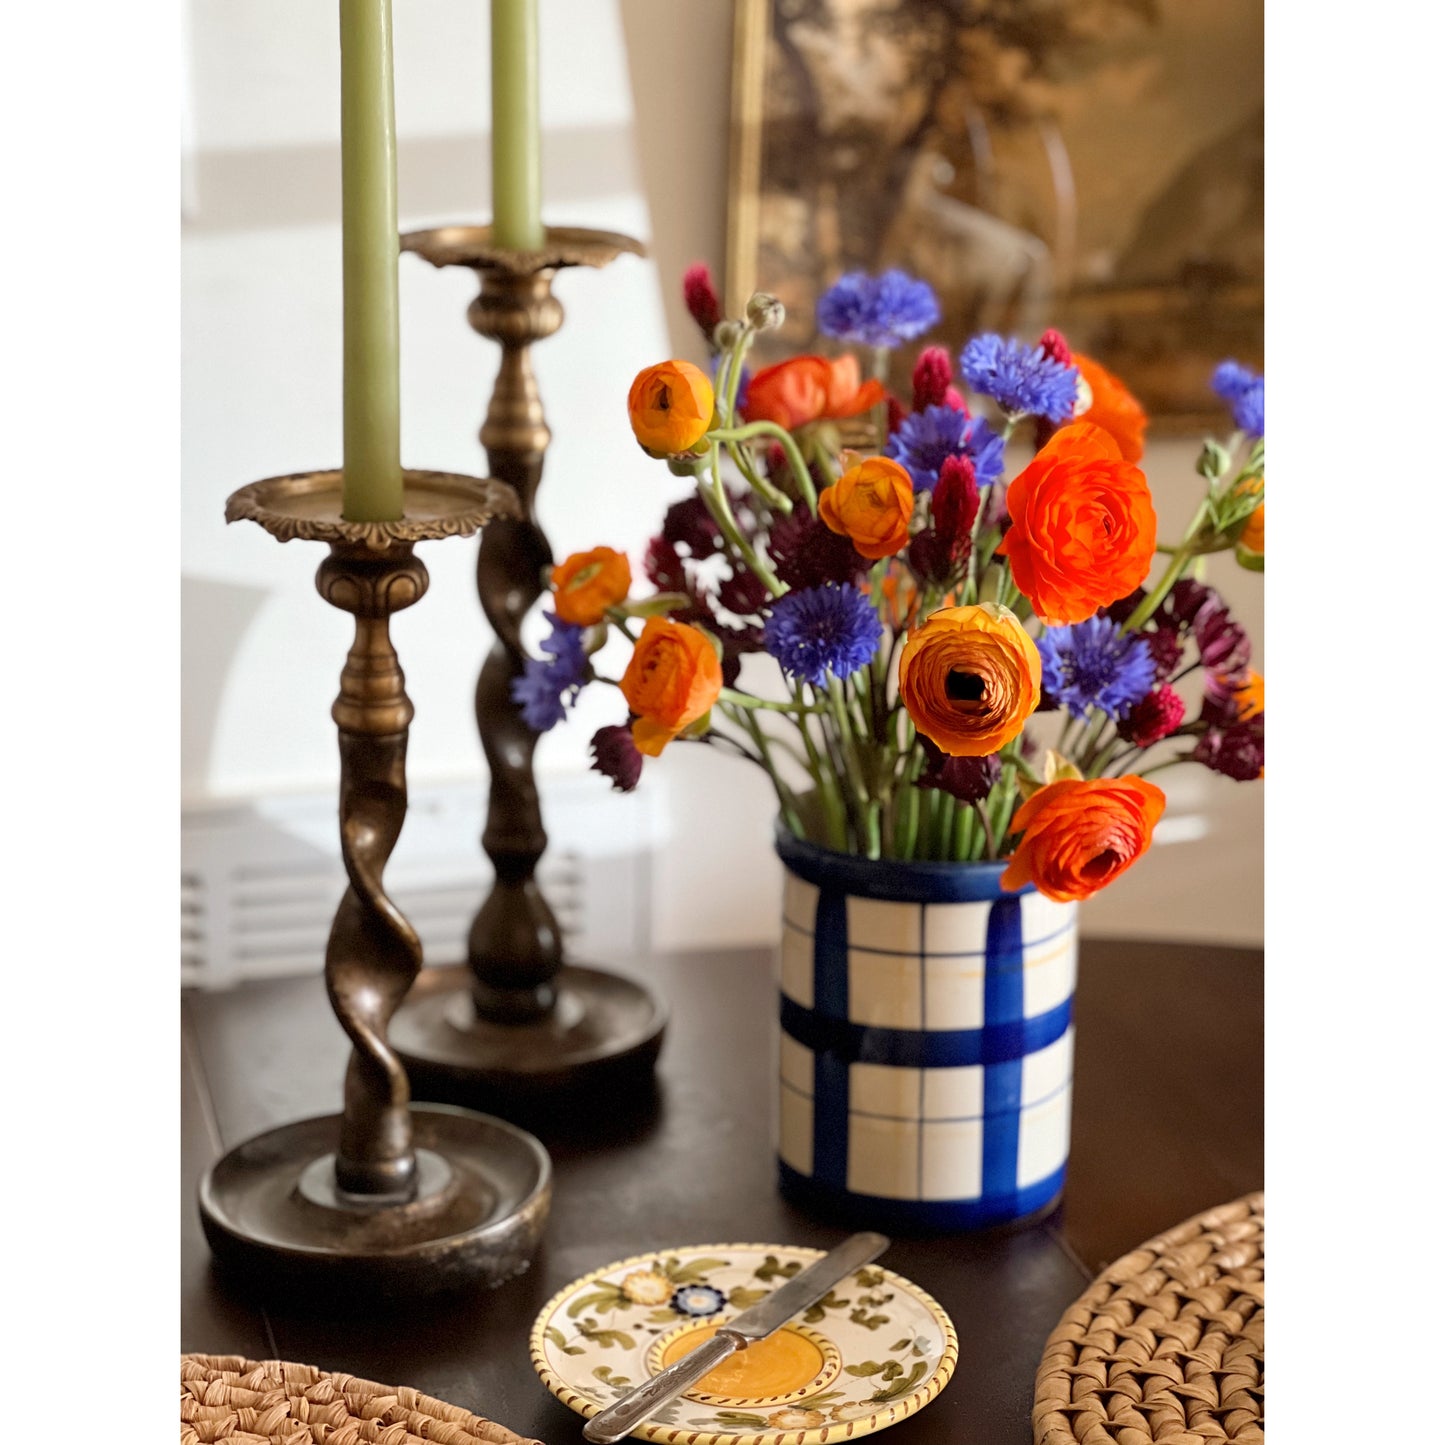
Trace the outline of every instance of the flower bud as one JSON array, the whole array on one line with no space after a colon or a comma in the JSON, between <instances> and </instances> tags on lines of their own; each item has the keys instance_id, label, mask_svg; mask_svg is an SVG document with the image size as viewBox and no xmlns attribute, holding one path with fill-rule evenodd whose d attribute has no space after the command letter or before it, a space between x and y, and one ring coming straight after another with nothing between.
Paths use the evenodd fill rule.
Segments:
<instances>
[{"instance_id":1,"label":"flower bud","mask_svg":"<svg viewBox=\"0 0 1445 1445\"><path fill-rule=\"evenodd\" d=\"M754 329L760 332L779 328L783 323L786 313L783 303L776 297L768 293L758 292L753 295L747 304L746 312L748 321Z\"/></svg>"},{"instance_id":2,"label":"flower bud","mask_svg":"<svg viewBox=\"0 0 1445 1445\"><path fill-rule=\"evenodd\" d=\"M724 320L715 327L712 334L713 344L719 351L730 352L737 343L740 337L742 329L740 322L732 320Z\"/></svg>"}]
</instances>

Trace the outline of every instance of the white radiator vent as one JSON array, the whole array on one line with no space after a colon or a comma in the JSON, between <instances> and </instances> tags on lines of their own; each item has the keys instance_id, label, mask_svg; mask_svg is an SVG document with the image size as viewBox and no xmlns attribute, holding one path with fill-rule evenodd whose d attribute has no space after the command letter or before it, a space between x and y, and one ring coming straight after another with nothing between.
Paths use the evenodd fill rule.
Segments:
<instances>
[{"instance_id":1,"label":"white radiator vent","mask_svg":"<svg viewBox=\"0 0 1445 1445\"><path fill-rule=\"evenodd\" d=\"M339 858L335 796L295 795L239 804L196 806L182 811L181 983L214 989L248 979L317 972L322 968L327 934L347 881ZM651 813L643 794L619 795L600 788L595 777L546 781L547 826L552 839L537 878L564 932L570 956L621 959L648 949L648 853L653 844ZM464 956L467 931L491 883L491 868L479 845L485 789L473 783L412 788L406 825L386 870L387 891L418 931L428 963L456 962Z\"/></svg>"}]
</instances>

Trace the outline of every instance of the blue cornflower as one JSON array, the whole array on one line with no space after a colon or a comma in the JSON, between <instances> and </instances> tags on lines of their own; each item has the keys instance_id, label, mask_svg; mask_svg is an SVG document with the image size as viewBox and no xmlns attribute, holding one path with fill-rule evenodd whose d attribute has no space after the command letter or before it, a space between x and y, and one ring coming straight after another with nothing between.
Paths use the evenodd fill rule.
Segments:
<instances>
[{"instance_id":1,"label":"blue cornflower","mask_svg":"<svg viewBox=\"0 0 1445 1445\"><path fill-rule=\"evenodd\" d=\"M1235 425L1249 436L1258 438L1264 436L1264 377L1231 359L1220 363L1213 374L1212 385L1217 395L1230 404Z\"/></svg>"},{"instance_id":2,"label":"blue cornflower","mask_svg":"<svg viewBox=\"0 0 1445 1445\"><path fill-rule=\"evenodd\" d=\"M1056 361L1040 346L1032 346L994 334L983 334L968 342L959 358L963 378L973 391L992 397L1007 414L1042 416L1056 424L1071 418L1077 398L1078 368Z\"/></svg>"},{"instance_id":3,"label":"blue cornflower","mask_svg":"<svg viewBox=\"0 0 1445 1445\"><path fill-rule=\"evenodd\" d=\"M842 680L869 662L882 638L882 624L866 597L857 587L826 584L790 592L772 604L764 625L763 646L787 674L808 681L816 687L825 686L829 673Z\"/></svg>"},{"instance_id":4,"label":"blue cornflower","mask_svg":"<svg viewBox=\"0 0 1445 1445\"><path fill-rule=\"evenodd\" d=\"M841 340L873 347L893 348L922 334L938 322L941 313L932 288L926 282L918 280L895 268L875 278L860 271L843 276L820 297L815 311L818 331Z\"/></svg>"},{"instance_id":5,"label":"blue cornflower","mask_svg":"<svg viewBox=\"0 0 1445 1445\"><path fill-rule=\"evenodd\" d=\"M1156 676L1155 662L1147 641L1138 633L1126 633L1106 616L1096 616L1073 625L1044 629L1038 643L1042 666L1042 688L1075 718L1084 718L1090 708L1098 708L1115 720L1152 690Z\"/></svg>"},{"instance_id":6,"label":"blue cornflower","mask_svg":"<svg viewBox=\"0 0 1445 1445\"><path fill-rule=\"evenodd\" d=\"M898 430L888 440L885 454L901 463L909 473L916 491L931 491L936 486L943 463L951 456L967 456L974 465L976 481L980 488L987 487L1002 475L1004 460L1004 442L982 418L973 418L963 411L940 405L931 405L905 418Z\"/></svg>"},{"instance_id":7,"label":"blue cornflower","mask_svg":"<svg viewBox=\"0 0 1445 1445\"><path fill-rule=\"evenodd\" d=\"M584 640L585 628L559 621L555 614L544 614L552 627L552 633L539 644L546 657L526 659L522 676L511 682L511 698L520 708L523 719L533 731L544 732L561 722L587 680L588 662Z\"/></svg>"}]
</instances>

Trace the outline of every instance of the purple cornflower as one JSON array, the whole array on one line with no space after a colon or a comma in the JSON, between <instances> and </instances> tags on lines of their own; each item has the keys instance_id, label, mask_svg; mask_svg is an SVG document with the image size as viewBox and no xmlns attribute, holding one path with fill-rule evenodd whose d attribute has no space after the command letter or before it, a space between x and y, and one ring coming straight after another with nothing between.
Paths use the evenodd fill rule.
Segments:
<instances>
[{"instance_id":1,"label":"purple cornflower","mask_svg":"<svg viewBox=\"0 0 1445 1445\"><path fill-rule=\"evenodd\" d=\"M528 726L537 732L547 731L565 719L567 708L573 705L581 688L588 679L588 660L584 644L584 628L560 621L553 612L544 614L552 627L552 633L540 643L540 650L547 656L526 659L522 676L511 681L511 696Z\"/></svg>"},{"instance_id":2,"label":"purple cornflower","mask_svg":"<svg viewBox=\"0 0 1445 1445\"><path fill-rule=\"evenodd\" d=\"M967 457L973 464L976 484L981 488L989 486L1002 475L1004 462L1004 443L984 419L974 417L945 405L932 405L907 417L888 441L885 454L901 463L908 470L916 491L931 491L937 483L943 463L951 456Z\"/></svg>"},{"instance_id":3,"label":"purple cornflower","mask_svg":"<svg viewBox=\"0 0 1445 1445\"><path fill-rule=\"evenodd\" d=\"M891 349L924 333L940 320L940 308L930 285L894 268L875 278L861 271L845 274L818 299L815 318L820 332L847 342Z\"/></svg>"},{"instance_id":4,"label":"purple cornflower","mask_svg":"<svg viewBox=\"0 0 1445 1445\"><path fill-rule=\"evenodd\" d=\"M817 688L826 685L829 673L842 680L869 662L882 636L882 624L865 595L856 587L825 585L788 593L773 603L762 632L764 649L777 660L785 673L807 681Z\"/></svg>"},{"instance_id":5,"label":"purple cornflower","mask_svg":"<svg viewBox=\"0 0 1445 1445\"><path fill-rule=\"evenodd\" d=\"M1212 385L1215 392L1230 405L1235 426L1251 437L1260 438L1264 436L1264 377L1231 359L1220 363L1213 374Z\"/></svg>"},{"instance_id":6,"label":"purple cornflower","mask_svg":"<svg viewBox=\"0 0 1445 1445\"><path fill-rule=\"evenodd\" d=\"M1076 718L1084 718L1090 708L1098 708L1114 720L1148 694L1156 681L1155 664L1146 640L1137 634L1125 633L1107 617L1094 617L1073 625L1044 629L1038 644L1042 665L1041 683L1046 692Z\"/></svg>"},{"instance_id":7,"label":"purple cornflower","mask_svg":"<svg viewBox=\"0 0 1445 1445\"><path fill-rule=\"evenodd\" d=\"M992 397L1007 414L1041 416L1058 424L1072 417L1077 396L1078 368L1057 361L1040 345L1030 346L995 334L985 334L969 340L960 357L961 373L973 391Z\"/></svg>"}]
</instances>

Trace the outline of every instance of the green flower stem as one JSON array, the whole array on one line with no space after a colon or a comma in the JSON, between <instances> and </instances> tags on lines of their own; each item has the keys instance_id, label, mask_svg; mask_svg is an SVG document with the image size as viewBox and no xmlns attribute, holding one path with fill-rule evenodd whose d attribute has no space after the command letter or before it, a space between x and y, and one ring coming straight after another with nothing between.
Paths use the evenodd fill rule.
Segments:
<instances>
[{"instance_id":1,"label":"green flower stem","mask_svg":"<svg viewBox=\"0 0 1445 1445\"><path fill-rule=\"evenodd\" d=\"M719 700L741 709L773 711L794 714L826 715L829 710L826 706L818 704L808 704L799 700L789 702L764 699L730 688L725 687L720 690Z\"/></svg>"},{"instance_id":2,"label":"green flower stem","mask_svg":"<svg viewBox=\"0 0 1445 1445\"><path fill-rule=\"evenodd\" d=\"M917 787L909 785L904 787L899 800L896 851L898 857L908 860L914 859L918 837L920 796Z\"/></svg>"},{"instance_id":3,"label":"green flower stem","mask_svg":"<svg viewBox=\"0 0 1445 1445\"><path fill-rule=\"evenodd\" d=\"M881 855L881 842L879 808L877 801L870 797L857 747L857 741L851 722L841 683L835 678L830 678L828 692L838 729L837 742L850 788L860 832L870 859Z\"/></svg>"},{"instance_id":4,"label":"green flower stem","mask_svg":"<svg viewBox=\"0 0 1445 1445\"><path fill-rule=\"evenodd\" d=\"M1167 596L1195 555L1192 544L1208 516L1209 502L1207 497L1201 504L1159 582L1146 596L1124 622L1122 630L1126 632L1136 630L1151 617Z\"/></svg>"},{"instance_id":5,"label":"green flower stem","mask_svg":"<svg viewBox=\"0 0 1445 1445\"><path fill-rule=\"evenodd\" d=\"M718 463L718 449L715 443L711 450L711 483L700 485L699 490L709 511L729 542L774 598L784 596L788 590L743 536L732 513L721 479Z\"/></svg>"},{"instance_id":6,"label":"green flower stem","mask_svg":"<svg viewBox=\"0 0 1445 1445\"><path fill-rule=\"evenodd\" d=\"M744 708L735 720L747 730L759 752L762 765L773 782L785 823L795 835L802 836L803 827L795 795L782 778L773 759L769 739L761 726L760 721Z\"/></svg>"},{"instance_id":7,"label":"green flower stem","mask_svg":"<svg viewBox=\"0 0 1445 1445\"><path fill-rule=\"evenodd\" d=\"M728 384L726 393L727 407L726 422L730 425L736 421L736 401L743 369L743 358L752 341L753 329L750 323L744 321L739 330L738 338L728 358L729 366Z\"/></svg>"},{"instance_id":8,"label":"green flower stem","mask_svg":"<svg viewBox=\"0 0 1445 1445\"><path fill-rule=\"evenodd\" d=\"M810 473L795 440L786 429L771 421L759 421L740 426L717 429L709 434L711 439L718 442L739 442L762 436L771 437L780 443L790 463L801 494L813 515L817 514L817 494Z\"/></svg>"},{"instance_id":9,"label":"green flower stem","mask_svg":"<svg viewBox=\"0 0 1445 1445\"><path fill-rule=\"evenodd\" d=\"M830 765L826 765L807 726L807 720L804 716L797 723L808 757L809 772L815 784L821 807L828 846L838 851L847 851L847 825L846 814L838 785L837 773ZM799 691L795 688L798 702L802 702Z\"/></svg>"},{"instance_id":10,"label":"green flower stem","mask_svg":"<svg viewBox=\"0 0 1445 1445\"><path fill-rule=\"evenodd\" d=\"M986 858L993 859L997 857L997 848L993 828L984 803L975 801L971 806L982 828L986 843Z\"/></svg>"}]
</instances>

